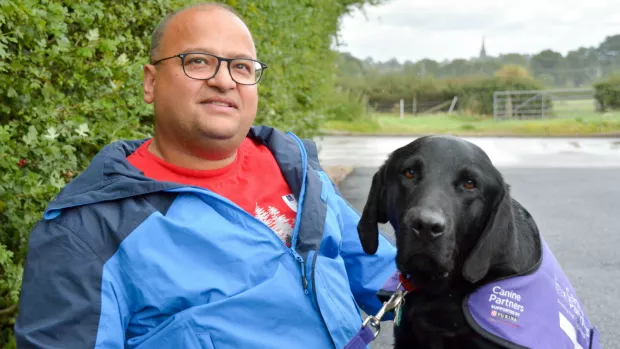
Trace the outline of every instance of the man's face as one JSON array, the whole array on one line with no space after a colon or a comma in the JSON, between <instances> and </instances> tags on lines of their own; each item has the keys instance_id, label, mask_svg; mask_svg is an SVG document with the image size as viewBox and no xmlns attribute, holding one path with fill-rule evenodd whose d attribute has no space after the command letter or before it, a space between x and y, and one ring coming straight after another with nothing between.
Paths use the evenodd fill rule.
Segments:
<instances>
[{"instance_id":1,"label":"man's face","mask_svg":"<svg viewBox=\"0 0 620 349\"><path fill-rule=\"evenodd\" d=\"M246 135L253 122L257 109L258 98L257 85L241 85L234 82L229 73L227 62L222 62L217 74L210 80L196 80L184 75L181 58L173 58L160 63L155 67L149 64L145 68L144 98L147 103L154 103L157 133L157 137L162 137L204 157L217 157L231 148L236 148ZM250 32L240 19L225 10L214 8L194 8L178 14L169 22L155 58L155 60L187 52L204 52L228 58L256 58L255 48ZM213 104L214 98L233 103L234 107Z\"/></svg>"}]
</instances>

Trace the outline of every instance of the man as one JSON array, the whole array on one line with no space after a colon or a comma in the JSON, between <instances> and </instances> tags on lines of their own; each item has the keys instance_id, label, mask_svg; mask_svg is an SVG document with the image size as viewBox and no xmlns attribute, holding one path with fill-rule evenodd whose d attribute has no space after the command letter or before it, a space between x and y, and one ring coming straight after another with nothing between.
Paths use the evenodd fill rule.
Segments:
<instances>
[{"instance_id":1,"label":"man","mask_svg":"<svg viewBox=\"0 0 620 349\"><path fill-rule=\"evenodd\" d=\"M377 255L363 254L356 228L359 217L339 195L319 165L314 144L267 127L252 127L258 103L257 84L266 65L258 62L252 37L244 22L229 9L214 4L190 7L166 18L154 32L150 63L144 67L144 100L155 105L155 134L153 139L117 142L105 147L82 174L71 183L50 203L42 219L32 232L24 275L19 315L15 330L19 348L273 348L342 348L362 325L356 302L368 313L375 313L381 305L375 293L394 271L395 248L382 238Z\"/></svg>"}]
</instances>

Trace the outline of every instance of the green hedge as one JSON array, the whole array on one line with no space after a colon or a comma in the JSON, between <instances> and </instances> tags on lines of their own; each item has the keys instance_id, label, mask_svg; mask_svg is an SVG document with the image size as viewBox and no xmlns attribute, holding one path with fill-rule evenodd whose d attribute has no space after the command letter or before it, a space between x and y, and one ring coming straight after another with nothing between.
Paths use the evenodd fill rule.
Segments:
<instances>
[{"instance_id":1,"label":"green hedge","mask_svg":"<svg viewBox=\"0 0 620 349\"><path fill-rule=\"evenodd\" d=\"M523 77L494 77L490 78L476 78L461 80L449 83L445 90L450 95L459 97L458 110L474 114L489 115L493 115L493 96L495 91L521 90L539 90L544 87L538 82L531 78Z\"/></svg>"},{"instance_id":2,"label":"green hedge","mask_svg":"<svg viewBox=\"0 0 620 349\"><path fill-rule=\"evenodd\" d=\"M85 168L95 153L105 145L119 139L145 137L151 134L152 110L142 99L142 67L147 61L151 30L168 11L197 1L169 0L142 1L22 0L18 1L0 1L0 347L11 348L15 346L11 338L21 282L22 267L27 247L29 233L48 202L63 186ZM330 110L322 101L333 93L334 55L330 48L341 17L354 6L381 0L274 0L270 1L228 0L223 2L233 6L246 20L253 33L260 59L270 65L259 87L260 99L257 123L265 123L306 136L315 135L325 112Z\"/></svg>"},{"instance_id":3,"label":"green hedge","mask_svg":"<svg viewBox=\"0 0 620 349\"><path fill-rule=\"evenodd\" d=\"M595 98L598 103L600 107L601 111L616 110L620 110L620 75L610 77L609 79L594 84L595 94Z\"/></svg>"},{"instance_id":4,"label":"green hedge","mask_svg":"<svg viewBox=\"0 0 620 349\"><path fill-rule=\"evenodd\" d=\"M416 102L421 105L427 102L438 102L450 100L455 96L459 97L456 109L474 114L493 115L493 95L495 91L516 90L538 90L544 88L539 82L529 77L510 76L502 77L477 77L444 79L422 78L412 79L400 73L389 73L373 78L369 78L366 86L361 87L349 81L345 81L344 86L354 86L366 96L371 107L384 105L397 105L402 98L410 104L414 97Z\"/></svg>"}]
</instances>

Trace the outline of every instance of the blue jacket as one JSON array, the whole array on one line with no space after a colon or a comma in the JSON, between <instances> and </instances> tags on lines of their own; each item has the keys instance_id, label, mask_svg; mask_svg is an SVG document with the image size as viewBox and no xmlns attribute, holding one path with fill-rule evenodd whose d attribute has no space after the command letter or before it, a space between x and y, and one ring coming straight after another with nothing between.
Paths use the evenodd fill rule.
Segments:
<instances>
[{"instance_id":1,"label":"blue jacket","mask_svg":"<svg viewBox=\"0 0 620 349\"><path fill-rule=\"evenodd\" d=\"M370 257L362 251L356 228L359 216L343 199L319 165L315 143L265 127L253 127L247 136L260 140L272 151L298 202L292 248L288 248L269 227L227 199L205 189L155 180L146 177L125 159L145 141L119 141L104 147L82 174L66 186L50 204L31 234L25 267L18 320L14 328L19 348L154 348L215 349L342 348L361 326L360 308L374 315L380 306L376 292L395 270L395 248L382 236L378 252Z\"/></svg>"}]
</instances>

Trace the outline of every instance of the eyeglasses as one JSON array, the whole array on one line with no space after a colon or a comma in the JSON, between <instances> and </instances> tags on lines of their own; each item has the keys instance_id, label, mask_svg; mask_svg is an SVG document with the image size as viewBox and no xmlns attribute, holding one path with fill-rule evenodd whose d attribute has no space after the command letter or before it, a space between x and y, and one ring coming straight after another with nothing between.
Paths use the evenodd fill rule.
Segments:
<instances>
[{"instance_id":1,"label":"eyeglasses","mask_svg":"<svg viewBox=\"0 0 620 349\"><path fill-rule=\"evenodd\" d=\"M214 77L219 70L222 61L228 62L228 70L232 80L241 85L253 85L259 82L267 65L259 61L246 58L224 58L210 54L189 52L191 53L183 53L155 61L153 66L163 61L177 57L181 59L183 70L186 76L193 79L202 80L208 80Z\"/></svg>"}]
</instances>

